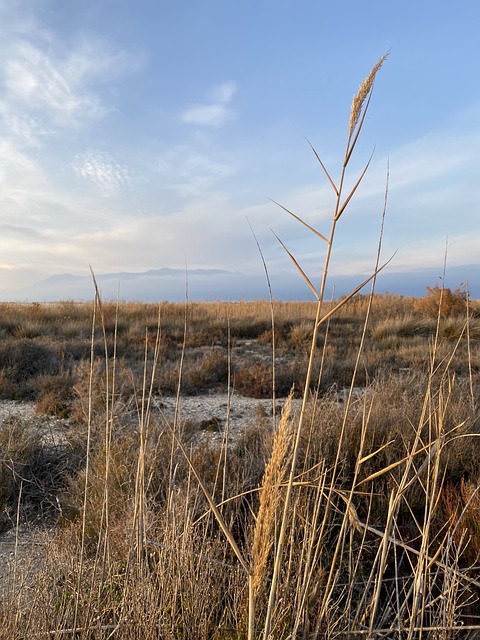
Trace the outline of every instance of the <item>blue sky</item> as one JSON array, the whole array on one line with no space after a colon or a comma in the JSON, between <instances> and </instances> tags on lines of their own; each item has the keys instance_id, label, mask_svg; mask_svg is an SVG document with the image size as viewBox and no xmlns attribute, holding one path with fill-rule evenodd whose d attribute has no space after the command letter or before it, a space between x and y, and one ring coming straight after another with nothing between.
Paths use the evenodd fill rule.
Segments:
<instances>
[{"instance_id":1,"label":"blue sky","mask_svg":"<svg viewBox=\"0 0 480 640\"><path fill-rule=\"evenodd\" d=\"M384 240L384 257L397 252L388 272L418 274L419 281L441 270L447 241L449 263L459 281L471 279L480 262L480 86L478 82L480 7L478 0L402 2L336 0L155 0L0 0L0 293L6 299L55 274L87 275L90 264L96 273L137 272L163 268L224 269L249 282L243 297L266 294L262 265L247 219L252 224L272 276L279 279L298 276L270 229L275 229L314 280L323 267L324 245L269 200L277 200L327 235L330 226L332 193L305 139L311 141L334 177L338 176L343 156L352 96L377 59L389 49L391 54L378 75L371 106L349 175L351 184L374 148L373 162L354 201L340 222L331 275L363 277L373 266L383 203L387 162L390 167L389 201Z\"/></svg>"}]
</instances>

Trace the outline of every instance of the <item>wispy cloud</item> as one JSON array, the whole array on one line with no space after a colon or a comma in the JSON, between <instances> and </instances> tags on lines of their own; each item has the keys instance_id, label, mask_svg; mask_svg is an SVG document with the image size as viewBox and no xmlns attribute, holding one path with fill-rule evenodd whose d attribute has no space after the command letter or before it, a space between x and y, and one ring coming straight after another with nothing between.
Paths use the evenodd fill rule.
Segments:
<instances>
[{"instance_id":1,"label":"wispy cloud","mask_svg":"<svg viewBox=\"0 0 480 640\"><path fill-rule=\"evenodd\" d=\"M5 84L7 95L11 100L24 102L34 109L47 109L55 115L63 118L70 119L80 111L94 115L101 115L102 110L98 98L77 92L73 82L51 58L30 43L22 42L17 44L11 58L7 62L5 66Z\"/></svg>"},{"instance_id":2,"label":"wispy cloud","mask_svg":"<svg viewBox=\"0 0 480 640\"><path fill-rule=\"evenodd\" d=\"M89 151L76 155L72 167L77 175L93 183L104 192L108 194L113 194L131 185L132 181L128 168L120 164L107 154L102 152Z\"/></svg>"},{"instance_id":3,"label":"wispy cloud","mask_svg":"<svg viewBox=\"0 0 480 640\"><path fill-rule=\"evenodd\" d=\"M0 227L0 233L4 236L17 238L30 239L36 239L42 237L41 233L35 229L28 227L26 227L8 224L2 224Z\"/></svg>"},{"instance_id":4,"label":"wispy cloud","mask_svg":"<svg viewBox=\"0 0 480 640\"><path fill-rule=\"evenodd\" d=\"M205 152L188 145L180 145L170 149L162 156L155 161L154 172L160 174L163 182L181 198L197 197L206 193L220 181L235 174L236 168L230 163L220 158L215 158Z\"/></svg>"},{"instance_id":5,"label":"wispy cloud","mask_svg":"<svg viewBox=\"0 0 480 640\"><path fill-rule=\"evenodd\" d=\"M46 135L53 135L102 118L111 111L112 107L106 99L103 88L133 73L144 64L141 55L127 53L110 45L96 36L84 32L65 41L36 22L31 12L25 8L27 18L20 20L21 9L8 11L0 5L2 16L2 42L0 46L0 136L7 136L21 146L37 146L42 143Z\"/></svg>"},{"instance_id":6,"label":"wispy cloud","mask_svg":"<svg viewBox=\"0 0 480 640\"><path fill-rule=\"evenodd\" d=\"M20 198L34 199L38 189L42 189L46 181L46 177L38 162L28 154L23 152L12 142L6 139L0 138L0 200L9 199L16 200ZM4 210L4 215L8 212Z\"/></svg>"},{"instance_id":7,"label":"wispy cloud","mask_svg":"<svg viewBox=\"0 0 480 640\"><path fill-rule=\"evenodd\" d=\"M18 146L25 147L39 147L45 136L52 132L49 128L44 126L37 117L27 113L24 113L12 104L5 101L0 101L0 135L15 141Z\"/></svg>"},{"instance_id":8,"label":"wispy cloud","mask_svg":"<svg viewBox=\"0 0 480 640\"><path fill-rule=\"evenodd\" d=\"M85 120L102 118L109 110L109 106L103 102L98 90L101 85L118 78L132 70L138 62L119 52L109 51L105 45L93 39L84 38L82 42L73 44L66 54L59 46L54 50L42 48L25 39L15 42L5 54L5 61L3 67L4 85L3 90L5 103L30 114L42 114L44 119L62 127L71 125Z\"/></svg>"},{"instance_id":9,"label":"wispy cloud","mask_svg":"<svg viewBox=\"0 0 480 640\"><path fill-rule=\"evenodd\" d=\"M229 107L231 101L237 90L235 82L228 82L217 86L212 90L209 102L203 103L193 104L182 112L181 119L184 123L212 127L219 127L235 116L235 111Z\"/></svg>"}]
</instances>

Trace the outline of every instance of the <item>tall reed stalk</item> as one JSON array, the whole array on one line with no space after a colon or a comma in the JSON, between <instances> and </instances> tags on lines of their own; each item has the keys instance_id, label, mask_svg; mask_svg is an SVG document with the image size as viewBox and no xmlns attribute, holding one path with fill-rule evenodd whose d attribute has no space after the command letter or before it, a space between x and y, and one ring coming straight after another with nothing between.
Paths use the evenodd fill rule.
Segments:
<instances>
[{"instance_id":1,"label":"tall reed stalk","mask_svg":"<svg viewBox=\"0 0 480 640\"><path fill-rule=\"evenodd\" d=\"M303 224L312 232L326 243L327 247L320 286L317 290L288 249L282 244L318 301L309 359L305 381L305 386L299 420L297 425L281 525L278 539L272 579L263 635L265 640L269 639L271 628L272 618L276 602L278 577L282 561L287 525L291 516L290 507L300 441L302 436L305 416L308 401L314 362L317 353L316 349L319 327L327 318L322 316L322 312L328 273L332 254L337 224L360 184L370 164L370 159L355 184L348 194L344 196L344 185L347 169L364 123L366 114L368 110L376 76L386 58L386 53L378 61L361 85L359 91L353 99L350 116L349 129L345 153L338 184L334 182L313 146L312 149L326 176L335 194L335 202L330 233L328 238L305 223L300 217L283 207L292 216ZM369 280L377 274L377 270Z\"/></svg>"}]
</instances>

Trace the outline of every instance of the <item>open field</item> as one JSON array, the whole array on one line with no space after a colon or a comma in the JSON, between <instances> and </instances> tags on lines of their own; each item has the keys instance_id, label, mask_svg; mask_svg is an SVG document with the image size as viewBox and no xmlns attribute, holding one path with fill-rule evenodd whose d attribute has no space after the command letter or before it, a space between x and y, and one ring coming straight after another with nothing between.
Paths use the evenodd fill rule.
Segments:
<instances>
[{"instance_id":1,"label":"open field","mask_svg":"<svg viewBox=\"0 0 480 640\"><path fill-rule=\"evenodd\" d=\"M1 425L0 496L4 553L0 567L0 638L242 639L384 638L409 639L480 638L480 413L480 305L470 300L467 287L454 291L433 287L419 300L374 295L375 280L381 269L381 233L376 266L367 281L371 294L359 295L360 287L342 300L327 302L324 295L336 228L369 165L346 189L348 167L365 119L376 74L387 57L382 55L353 99L343 165L335 182L313 149L334 195L332 222L328 238L286 209L318 239L325 252L322 282L315 286L290 253L295 266L315 297L315 303L261 302L145 305L103 303L97 291L92 304L0 305L0 395L5 411Z\"/></svg>"},{"instance_id":2,"label":"open field","mask_svg":"<svg viewBox=\"0 0 480 640\"><path fill-rule=\"evenodd\" d=\"M194 475L201 479L254 573L257 620L265 613L294 423L280 412L293 384L297 416L310 347L315 303L274 303L273 347L270 302L137 305L133 304L95 304L4 305L0 311L2 396L6 410L2 425L2 528L11 571L3 574L2 637L33 637L33 631L78 628L80 637L107 637L112 631L126 638L130 619L145 637L247 637L248 595L243 570ZM272 637L287 637L289 629L329 628L330 637L363 637L368 628L406 625L415 611L414 628L477 625L479 574L476 570L480 548L479 466L480 325L477 302L469 303L467 330L465 302L438 319L428 305L432 296L416 301L391 295L374 297L360 359L356 366L369 298L359 297L345 304L317 337L315 369L308 394L307 425L302 437L296 474ZM263 399L249 411L235 407L239 398ZM416 610L415 590L419 574L424 581Z\"/></svg>"}]
</instances>

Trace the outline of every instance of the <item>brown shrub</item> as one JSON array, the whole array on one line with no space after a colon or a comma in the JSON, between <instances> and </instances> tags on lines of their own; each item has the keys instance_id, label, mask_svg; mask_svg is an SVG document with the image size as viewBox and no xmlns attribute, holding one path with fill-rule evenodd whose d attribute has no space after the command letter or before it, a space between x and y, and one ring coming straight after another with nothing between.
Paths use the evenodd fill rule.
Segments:
<instances>
[{"instance_id":1,"label":"brown shrub","mask_svg":"<svg viewBox=\"0 0 480 640\"><path fill-rule=\"evenodd\" d=\"M10 340L2 345L0 349L0 367L12 382L22 384L39 375L46 374L52 374L58 371L60 363L53 349L32 339L22 339L18 340Z\"/></svg>"},{"instance_id":2,"label":"brown shrub","mask_svg":"<svg viewBox=\"0 0 480 640\"><path fill-rule=\"evenodd\" d=\"M381 319L374 324L371 333L373 340L382 340L386 338L397 337L405 338L420 335L424 335L428 336L433 334L435 330L435 326L432 320L426 320L416 317L412 314Z\"/></svg>"},{"instance_id":3,"label":"brown shrub","mask_svg":"<svg viewBox=\"0 0 480 640\"><path fill-rule=\"evenodd\" d=\"M415 304L415 309L431 317L437 317L440 309L440 317L448 317L464 313L466 308L466 294L457 288L454 292L448 288L442 288L437 285L433 287L426 286L428 292L424 297L417 300Z\"/></svg>"},{"instance_id":4,"label":"brown shrub","mask_svg":"<svg viewBox=\"0 0 480 640\"><path fill-rule=\"evenodd\" d=\"M454 540L458 548L462 548L462 555L467 564L477 564L480 556L480 499L478 493L478 486L462 478L459 486L450 481L443 488L441 495L446 517L453 525Z\"/></svg>"},{"instance_id":5,"label":"brown shrub","mask_svg":"<svg viewBox=\"0 0 480 640\"><path fill-rule=\"evenodd\" d=\"M273 371L271 365L260 363L256 363L251 366L240 369L235 375L234 381L236 390L243 395L255 398L267 398L272 396L273 390Z\"/></svg>"},{"instance_id":6,"label":"brown shrub","mask_svg":"<svg viewBox=\"0 0 480 640\"><path fill-rule=\"evenodd\" d=\"M75 381L72 375L66 373L57 375L43 377L39 382L39 391L35 407L36 413L62 418L68 418L71 413L71 407L75 396L74 391L74 387Z\"/></svg>"},{"instance_id":7,"label":"brown shrub","mask_svg":"<svg viewBox=\"0 0 480 640\"><path fill-rule=\"evenodd\" d=\"M59 513L55 497L66 485L69 479L79 467L84 457L80 446L62 446L52 441L51 433L47 435L41 431L36 421L24 420L14 416L4 421L0 428L0 449L2 453L0 460L0 510L2 514L0 521L0 531L14 526L17 509L20 508L22 522L51 523Z\"/></svg>"},{"instance_id":8,"label":"brown shrub","mask_svg":"<svg viewBox=\"0 0 480 640\"><path fill-rule=\"evenodd\" d=\"M192 362L187 362L184 372L183 379L184 390L190 393L197 393L226 382L228 377L228 360L226 355L222 349L213 349L205 352L197 359Z\"/></svg>"}]
</instances>

